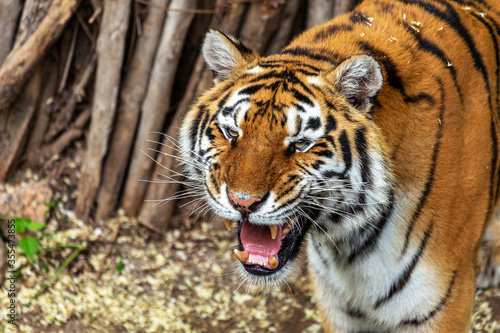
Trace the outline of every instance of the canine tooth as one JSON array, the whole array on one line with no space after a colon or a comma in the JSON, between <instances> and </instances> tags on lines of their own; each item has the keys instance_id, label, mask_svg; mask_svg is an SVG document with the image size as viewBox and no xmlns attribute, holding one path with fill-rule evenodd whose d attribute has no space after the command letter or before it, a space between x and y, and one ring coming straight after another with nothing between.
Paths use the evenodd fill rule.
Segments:
<instances>
[{"instance_id":1,"label":"canine tooth","mask_svg":"<svg viewBox=\"0 0 500 333\"><path fill-rule=\"evenodd\" d=\"M291 229L289 226L287 226L283 228L282 232L282 236L284 236L288 234Z\"/></svg>"},{"instance_id":2,"label":"canine tooth","mask_svg":"<svg viewBox=\"0 0 500 333\"><path fill-rule=\"evenodd\" d=\"M248 251L240 251L236 249L234 249L234 251L235 255L240 262L245 263L247 262L249 255Z\"/></svg>"},{"instance_id":3,"label":"canine tooth","mask_svg":"<svg viewBox=\"0 0 500 333\"><path fill-rule=\"evenodd\" d=\"M226 229L229 231L231 231L232 227L231 225L231 221L230 220L226 220L224 221L225 223Z\"/></svg>"},{"instance_id":4,"label":"canine tooth","mask_svg":"<svg viewBox=\"0 0 500 333\"><path fill-rule=\"evenodd\" d=\"M275 255L269 257L268 262L270 269L275 269L278 265L278 261Z\"/></svg>"},{"instance_id":5,"label":"canine tooth","mask_svg":"<svg viewBox=\"0 0 500 333\"><path fill-rule=\"evenodd\" d=\"M271 233L272 240L273 239L275 239L278 231L278 226L276 225L272 225L270 226L269 226Z\"/></svg>"}]
</instances>

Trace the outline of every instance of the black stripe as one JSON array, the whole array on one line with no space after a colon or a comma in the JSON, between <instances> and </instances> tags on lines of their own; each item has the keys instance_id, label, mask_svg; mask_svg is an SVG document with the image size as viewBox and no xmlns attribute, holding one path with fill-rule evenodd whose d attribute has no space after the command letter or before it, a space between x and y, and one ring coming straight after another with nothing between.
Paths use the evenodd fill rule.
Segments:
<instances>
[{"instance_id":1,"label":"black stripe","mask_svg":"<svg viewBox=\"0 0 500 333\"><path fill-rule=\"evenodd\" d=\"M334 117L330 115L327 118L327 123L325 127L325 132L328 133L336 129L337 127L337 123Z\"/></svg>"},{"instance_id":2,"label":"black stripe","mask_svg":"<svg viewBox=\"0 0 500 333\"><path fill-rule=\"evenodd\" d=\"M431 95L424 93L420 93L420 94L413 96L409 96L405 97L405 102L410 103L419 103L423 101L425 101L429 103L431 107L435 105L435 101L433 97Z\"/></svg>"},{"instance_id":3,"label":"black stripe","mask_svg":"<svg viewBox=\"0 0 500 333\"><path fill-rule=\"evenodd\" d=\"M254 53L254 52L245 46L240 42L239 41L235 41L227 35L222 32L218 30L217 30L220 34L224 35L236 48L244 57L250 55Z\"/></svg>"},{"instance_id":4,"label":"black stripe","mask_svg":"<svg viewBox=\"0 0 500 333\"><path fill-rule=\"evenodd\" d=\"M492 160L490 179L490 205L489 210L491 213L492 206L497 200L500 187L494 185L494 178L497 171L498 145L498 141L496 133L495 116L494 116L492 107L490 101L491 115L491 122L490 129L493 143L492 146L493 151ZM500 37L500 28L495 21L491 20L490 23L494 25L496 29L497 34L496 36L493 29L490 25L484 18L477 14L475 16L488 30L490 34L492 40L494 44L496 64L496 69L495 71L497 87L496 92L496 105L499 112L500 110L499 102L500 86L500 55L499 46L497 38ZM497 189L493 195L494 188ZM489 217L486 218L489 220Z\"/></svg>"},{"instance_id":5,"label":"black stripe","mask_svg":"<svg viewBox=\"0 0 500 333\"><path fill-rule=\"evenodd\" d=\"M198 108L198 113L191 125L189 133L190 133L191 149L193 152L195 148L196 140L198 133L200 124L202 120L204 114L206 119L207 117L205 111L205 106L200 105Z\"/></svg>"},{"instance_id":6,"label":"black stripe","mask_svg":"<svg viewBox=\"0 0 500 333\"><path fill-rule=\"evenodd\" d=\"M321 126L321 122L319 117L312 117L308 119L305 130L309 129L316 130Z\"/></svg>"},{"instance_id":7,"label":"black stripe","mask_svg":"<svg viewBox=\"0 0 500 333\"><path fill-rule=\"evenodd\" d=\"M476 8L474 7L478 4L479 4L483 6L487 9L491 9L491 7L483 0L476 0L472 1L466 0L450 0L460 5L461 6L468 6Z\"/></svg>"},{"instance_id":8,"label":"black stripe","mask_svg":"<svg viewBox=\"0 0 500 333\"><path fill-rule=\"evenodd\" d=\"M312 168L316 170L318 170L319 169L321 165L325 164L325 162L321 160L319 160L317 161L311 165Z\"/></svg>"},{"instance_id":9,"label":"black stripe","mask_svg":"<svg viewBox=\"0 0 500 333\"><path fill-rule=\"evenodd\" d=\"M271 83L267 82L261 84L272 90L277 89L280 85L284 91L295 91L296 89L293 85L299 85L304 91L310 95L314 95L310 88L299 79L295 74L295 73L289 70L285 70L279 71L274 70L267 73L255 76L250 82L254 83L265 80L274 80L276 81ZM290 86L288 84L288 83L292 85Z\"/></svg>"},{"instance_id":10,"label":"black stripe","mask_svg":"<svg viewBox=\"0 0 500 333\"><path fill-rule=\"evenodd\" d=\"M425 232L419 247L412 259L410 263L404 270L397 279L391 286L388 292L383 296L378 299L374 305L375 309L379 307L391 299L395 295L399 292L403 290L410 278L418 262L422 256L422 254L427 244L429 238L432 231L434 221L432 221L428 227Z\"/></svg>"},{"instance_id":11,"label":"black stripe","mask_svg":"<svg viewBox=\"0 0 500 333\"><path fill-rule=\"evenodd\" d=\"M370 160L367 151L366 151L368 147L365 134L365 128L358 128L355 132L355 147L357 152L360 159L361 172L362 178L363 183L367 184L370 183L370 171L369 173Z\"/></svg>"},{"instance_id":12,"label":"black stripe","mask_svg":"<svg viewBox=\"0 0 500 333\"><path fill-rule=\"evenodd\" d=\"M339 178L339 179L343 178L343 173L336 172L332 170L329 170L322 172L322 175L326 178Z\"/></svg>"},{"instance_id":13,"label":"black stripe","mask_svg":"<svg viewBox=\"0 0 500 333\"><path fill-rule=\"evenodd\" d=\"M230 91L226 93L223 98L219 101L218 106L219 111L221 109L222 109L227 100L227 99L231 93L231 91Z\"/></svg>"},{"instance_id":14,"label":"black stripe","mask_svg":"<svg viewBox=\"0 0 500 333\"><path fill-rule=\"evenodd\" d=\"M299 184L301 181L301 179L297 179L292 183L293 182L288 182L285 184L289 187L280 194L278 192L278 196L275 199L276 203L277 202L294 190L298 183Z\"/></svg>"},{"instance_id":15,"label":"black stripe","mask_svg":"<svg viewBox=\"0 0 500 333\"><path fill-rule=\"evenodd\" d=\"M454 283L455 283L457 271L453 272L453 276L446 293L440 301L433 310L432 310L426 315L422 317L411 319L405 320L400 324L405 325L412 325L416 326L420 325L424 323L433 317L436 313L442 309L442 308L446 303L450 296Z\"/></svg>"},{"instance_id":16,"label":"black stripe","mask_svg":"<svg viewBox=\"0 0 500 333\"><path fill-rule=\"evenodd\" d=\"M379 237L387 223L388 220L392 214L394 206L394 193L391 193L388 206L387 204L377 223L376 222L374 226L373 231L364 241L361 245L357 247L349 254L348 259L348 264L352 264L356 260L358 260L369 254L375 247L379 239Z\"/></svg>"},{"instance_id":17,"label":"black stripe","mask_svg":"<svg viewBox=\"0 0 500 333\"><path fill-rule=\"evenodd\" d=\"M296 99L300 102L304 103L312 107L314 106L314 104L311 99L306 96L298 91L299 90L293 90L293 94Z\"/></svg>"},{"instance_id":18,"label":"black stripe","mask_svg":"<svg viewBox=\"0 0 500 333\"><path fill-rule=\"evenodd\" d=\"M408 248L409 240L414 227L415 222L419 217L422 210L426 202L427 198L431 191L434 180L434 177L437 164L437 159L441 143L443 131L445 104L445 93L444 86L440 79L436 79L439 85L440 95L440 108L438 129L436 135L436 139L431 159L431 163L430 168L424 190L421 196L414 213L409 223L405 236L405 241L402 249L401 258L405 254Z\"/></svg>"},{"instance_id":19,"label":"black stripe","mask_svg":"<svg viewBox=\"0 0 500 333\"><path fill-rule=\"evenodd\" d=\"M421 34L414 30L411 25L406 22L399 21L399 23L405 26L407 30L414 38L417 42L420 48L425 51L435 56L441 60L441 61L450 72L452 76L454 83L456 89L462 101L463 98L462 93L457 80L455 67L451 66L448 66L449 57L447 57L444 51L435 44L426 39L421 36Z\"/></svg>"},{"instance_id":20,"label":"black stripe","mask_svg":"<svg viewBox=\"0 0 500 333\"><path fill-rule=\"evenodd\" d=\"M346 314L353 318L362 319L368 318L367 317L361 310L350 307L346 308L348 309L343 310Z\"/></svg>"},{"instance_id":21,"label":"black stripe","mask_svg":"<svg viewBox=\"0 0 500 333\"><path fill-rule=\"evenodd\" d=\"M257 92L261 89L265 87L265 85L263 84L259 84L257 85L253 85L246 87L238 92L238 94L251 95Z\"/></svg>"},{"instance_id":22,"label":"black stripe","mask_svg":"<svg viewBox=\"0 0 500 333\"><path fill-rule=\"evenodd\" d=\"M207 125L209 121L210 116L210 112L207 111L209 110L205 110L205 115L202 121L201 125L199 129L198 136L198 142L201 142L201 138L202 138L204 132L205 132Z\"/></svg>"},{"instance_id":23,"label":"black stripe","mask_svg":"<svg viewBox=\"0 0 500 333\"><path fill-rule=\"evenodd\" d=\"M374 56L383 66L387 73L387 78L384 79L391 87L399 91L402 95L406 97L406 93L404 89L403 81L398 71L395 63L389 55L365 41L361 41L356 44L364 51Z\"/></svg>"},{"instance_id":24,"label":"black stripe","mask_svg":"<svg viewBox=\"0 0 500 333\"><path fill-rule=\"evenodd\" d=\"M314 39L316 42L319 41L323 39L329 38L336 34L337 32L342 31L352 31L353 27L349 25L341 23L339 24L331 24L326 26L319 32L315 35Z\"/></svg>"},{"instance_id":25,"label":"black stripe","mask_svg":"<svg viewBox=\"0 0 500 333\"><path fill-rule=\"evenodd\" d=\"M207 127L205 131L205 134L211 142L212 141L217 137L211 132L213 131L211 127Z\"/></svg>"},{"instance_id":26,"label":"black stripe","mask_svg":"<svg viewBox=\"0 0 500 333\"><path fill-rule=\"evenodd\" d=\"M340 136L339 138L339 142L341 146L342 153L342 157L345 165L345 169L343 173L346 174L350 169L352 165L352 154L350 148L350 146L346 131L344 130Z\"/></svg>"},{"instance_id":27,"label":"black stripe","mask_svg":"<svg viewBox=\"0 0 500 333\"><path fill-rule=\"evenodd\" d=\"M457 12L450 4L439 0L439 3L447 8L447 12L442 12L436 7L427 2L415 1L411 2L420 7L432 15L435 16L444 21L452 28L456 31L457 35L462 38L465 43L466 44L473 59L475 67L482 73L485 84L488 92L490 89L487 70L483 62L481 54L477 49L474 41L468 29L463 25Z\"/></svg>"},{"instance_id":28,"label":"black stripe","mask_svg":"<svg viewBox=\"0 0 500 333\"><path fill-rule=\"evenodd\" d=\"M333 154L330 150L324 150L320 151L312 151L313 154L317 156L330 158L334 155Z\"/></svg>"},{"instance_id":29,"label":"black stripe","mask_svg":"<svg viewBox=\"0 0 500 333\"><path fill-rule=\"evenodd\" d=\"M283 55L287 54L307 57L315 60L320 61L326 62L334 65L338 64L339 56L330 50L322 49L313 49L296 46L296 47L285 49L279 53Z\"/></svg>"},{"instance_id":30,"label":"black stripe","mask_svg":"<svg viewBox=\"0 0 500 333\"><path fill-rule=\"evenodd\" d=\"M321 70L317 67L307 64L301 62L296 60L292 60L288 59L290 60L266 60L261 63L259 63L259 66L266 68L273 68L279 66L289 65L291 63L295 64L299 66L307 68L313 72L310 72L300 68L294 68L294 71L297 71L307 75L315 75L319 74Z\"/></svg>"}]
</instances>

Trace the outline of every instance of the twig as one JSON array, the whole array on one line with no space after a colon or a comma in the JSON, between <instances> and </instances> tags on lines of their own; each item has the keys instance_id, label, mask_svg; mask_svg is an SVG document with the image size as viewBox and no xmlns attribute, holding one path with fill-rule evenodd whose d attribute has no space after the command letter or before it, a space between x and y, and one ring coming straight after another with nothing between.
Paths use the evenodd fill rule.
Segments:
<instances>
[{"instance_id":1,"label":"twig","mask_svg":"<svg viewBox=\"0 0 500 333\"><path fill-rule=\"evenodd\" d=\"M70 122L77 103L81 102L85 94L85 88L90 80L94 72L97 60L97 56L93 55L89 63L81 72L73 84L73 87L71 93L67 99L65 105L60 112L45 136L44 142L51 142L62 131L68 127L69 122Z\"/></svg>"},{"instance_id":2,"label":"twig","mask_svg":"<svg viewBox=\"0 0 500 333\"><path fill-rule=\"evenodd\" d=\"M102 11L103 10L102 5L98 5L98 7L94 7L94 12L91 17L88 21L89 24L93 24L96 19L101 15Z\"/></svg>"},{"instance_id":3,"label":"twig","mask_svg":"<svg viewBox=\"0 0 500 333\"><path fill-rule=\"evenodd\" d=\"M119 232L121 228L121 224L119 224L115 229L111 240L106 249L105 255L101 261L100 266L94 277L95 281L99 280L100 276L101 276L106 259L108 258L117 239Z\"/></svg>"},{"instance_id":4,"label":"twig","mask_svg":"<svg viewBox=\"0 0 500 333\"><path fill-rule=\"evenodd\" d=\"M82 17L80 13L77 10L76 15L76 16L82 28L89 39L92 43L93 46L95 43L94 39L91 32L90 32L89 28ZM95 46L91 47L94 48L94 47Z\"/></svg>"},{"instance_id":5,"label":"twig","mask_svg":"<svg viewBox=\"0 0 500 333\"><path fill-rule=\"evenodd\" d=\"M151 267L149 267L141 269L142 272L150 272L157 271L157 270L167 266L168 264L169 263L166 263L158 265Z\"/></svg>"},{"instance_id":6,"label":"twig","mask_svg":"<svg viewBox=\"0 0 500 333\"><path fill-rule=\"evenodd\" d=\"M74 247L76 248L71 254L64 262L55 273L54 275L44 282L40 288L32 298L32 300L37 298L39 295L45 291L45 289L57 280L60 274L78 255L82 252L86 250L86 246L78 244L72 243L64 244L64 243L60 245L67 245L61 247Z\"/></svg>"}]
</instances>

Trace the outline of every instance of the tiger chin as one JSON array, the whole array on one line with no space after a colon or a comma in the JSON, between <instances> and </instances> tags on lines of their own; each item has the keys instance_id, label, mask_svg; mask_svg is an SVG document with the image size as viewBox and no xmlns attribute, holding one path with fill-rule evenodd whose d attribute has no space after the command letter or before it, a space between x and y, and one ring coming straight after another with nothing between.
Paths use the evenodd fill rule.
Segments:
<instances>
[{"instance_id":1,"label":"tiger chin","mask_svg":"<svg viewBox=\"0 0 500 333\"><path fill-rule=\"evenodd\" d=\"M365 0L351 12L302 33L278 54L262 57L221 31L209 31L201 51L209 68L214 72L215 86L201 96L187 114L179 131L186 177L206 200L214 212L225 220L227 228L237 230L235 261L244 278L251 282L271 286L287 281L296 269L299 253L306 252L319 312L326 332L469 332L476 277L483 287L499 283L500 223L488 223L498 202L500 167L499 151L500 117L499 93L500 4L494 1L424 0L401 1ZM479 264L479 249L486 266Z\"/></svg>"}]
</instances>

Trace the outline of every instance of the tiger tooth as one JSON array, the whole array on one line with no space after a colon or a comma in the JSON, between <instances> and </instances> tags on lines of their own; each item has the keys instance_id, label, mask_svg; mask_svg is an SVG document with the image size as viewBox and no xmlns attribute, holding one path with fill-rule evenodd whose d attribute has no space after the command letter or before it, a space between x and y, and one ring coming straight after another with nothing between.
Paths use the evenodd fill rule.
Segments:
<instances>
[{"instance_id":1,"label":"tiger tooth","mask_svg":"<svg viewBox=\"0 0 500 333\"><path fill-rule=\"evenodd\" d=\"M276 256L273 255L268 258L268 262L270 269L275 269L278 265L278 260Z\"/></svg>"},{"instance_id":2,"label":"tiger tooth","mask_svg":"<svg viewBox=\"0 0 500 333\"><path fill-rule=\"evenodd\" d=\"M234 251L235 255L239 261L245 264L247 262L249 255L248 251L240 251L236 249L234 249Z\"/></svg>"},{"instance_id":3,"label":"tiger tooth","mask_svg":"<svg viewBox=\"0 0 500 333\"><path fill-rule=\"evenodd\" d=\"M278 231L278 226L276 225L272 225L270 226L269 227L271 232L271 236L273 240L275 239Z\"/></svg>"},{"instance_id":4,"label":"tiger tooth","mask_svg":"<svg viewBox=\"0 0 500 333\"><path fill-rule=\"evenodd\" d=\"M232 227L231 225L231 221L229 220L225 220L225 225L227 230L230 231L231 231Z\"/></svg>"},{"instance_id":5,"label":"tiger tooth","mask_svg":"<svg viewBox=\"0 0 500 333\"><path fill-rule=\"evenodd\" d=\"M282 230L282 234L280 235L284 236L288 234L291 229L291 228L287 226L288 227L284 227Z\"/></svg>"}]
</instances>

